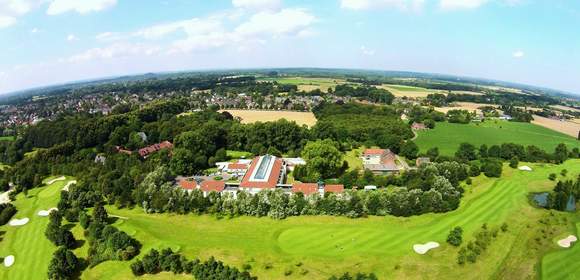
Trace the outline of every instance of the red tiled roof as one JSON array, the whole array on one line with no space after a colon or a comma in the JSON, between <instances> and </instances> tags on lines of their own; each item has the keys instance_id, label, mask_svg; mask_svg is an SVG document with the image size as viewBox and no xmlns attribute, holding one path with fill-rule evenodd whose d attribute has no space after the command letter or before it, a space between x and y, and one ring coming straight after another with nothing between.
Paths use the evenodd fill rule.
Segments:
<instances>
[{"instance_id":1,"label":"red tiled roof","mask_svg":"<svg viewBox=\"0 0 580 280\"><path fill-rule=\"evenodd\" d=\"M144 157L150 154L158 151L162 149L169 149L173 148L173 144L171 142L167 141L163 141L163 142L156 144L138 150L140 156Z\"/></svg>"},{"instance_id":2,"label":"red tiled roof","mask_svg":"<svg viewBox=\"0 0 580 280\"><path fill-rule=\"evenodd\" d=\"M318 185L315 183L294 183L292 186L292 192L296 193L299 192L303 193L305 195L310 195L316 193L318 190Z\"/></svg>"},{"instance_id":3,"label":"red tiled roof","mask_svg":"<svg viewBox=\"0 0 580 280\"><path fill-rule=\"evenodd\" d=\"M220 192L224 190L225 188L225 182L223 181L205 181L201 183L201 190L204 192L212 192L210 191Z\"/></svg>"},{"instance_id":4,"label":"red tiled roof","mask_svg":"<svg viewBox=\"0 0 580 280\"><path fill-rule=\"evenodd\" d=\"M196 189L197 187L197 183L198 182L194 181L181 180L180 182L179 180L179 185L182 189L191 190Z\"/></svg>"},{"instance_id":5,"label":"red tiled roof","mask_svg":"<svg viewBox=\"0 0 580 280\"><path fill-rule=\"evenodd\" d=\"M364 155L381 155L386 152L385 151L384 149L368 149L364 151Z\"/></svg>"},{"instance_id":6,"label":"red tiled roof","mask_svg":"<svg viewBox=\"0 0 580 280\"><path fill-rule=\"evenodd\" d=\"M244 170L248 168L248 165L246 164L235 163L231 163L229 164L228 165L228 169L231 170L239 170L244 169Z\"/></svg>"},{"instance_id":7,"label":"red tiled roof","mask_svg":"<svg viewBox=\"0 0 580 280\"><path fill-rule=\"evenodd\" d=\"M252 188L271 189L275 188L278 182L278 178L280 174L282 166L282 160L277 157L273 165L272 170L269 177L267 181L263 182L250 181L250 177L251 177L254 170L257 166L260 157L255 157L251 164L249 169L244 176L240 184L240 188Z\"/></svg>"},{"instance_id":8,"label":"red tiled roof","mask_svg":"<svg viewBox=\"0 0 580 280\"><path fill-rule=\"evenodd\" d=\"M344 192L344 185L326 185L324 189L326 191L324 192L340 193Z\"/></svg>"}]
</instances>

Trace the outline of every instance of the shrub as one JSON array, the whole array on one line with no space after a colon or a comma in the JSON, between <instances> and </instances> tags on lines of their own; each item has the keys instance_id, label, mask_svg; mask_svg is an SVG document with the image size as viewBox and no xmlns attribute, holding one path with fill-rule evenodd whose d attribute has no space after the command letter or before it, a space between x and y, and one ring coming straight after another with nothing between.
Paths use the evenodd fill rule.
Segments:
<instances>
[{"instance_id":1,"label":"shrub","mask_svg":"<svg viewBox=\"0 0 580 280\"><path fill-rule=\"evenodd\" d=\"M557 177L558 176L554 173L551 173L548 178L550 179L548 180L555 181Z\"/></svg>"},{"instance_id":2,"label":"shrub","mask_svg":"<svg viewBox=\"0 0 580 280\"><path fill-rule=\"evenodd\" d=\"M461 227L455 227L455 228L451 230L447 238L447 242L452 245L457 247L457 246L461 245L462 241L462 235L463 231Z\"/></svg>"}]
</instances>

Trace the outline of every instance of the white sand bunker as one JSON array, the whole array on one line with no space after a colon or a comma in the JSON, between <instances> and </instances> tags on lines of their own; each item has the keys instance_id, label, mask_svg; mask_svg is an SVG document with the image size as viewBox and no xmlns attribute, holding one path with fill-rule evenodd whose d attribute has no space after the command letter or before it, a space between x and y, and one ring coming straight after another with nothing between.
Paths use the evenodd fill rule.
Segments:
<instances>
[{"instance_id":1,"label":"white sand bunker","mask_svg":"<svg viewBox=\"0 0 580 280\"><path fill-rule=\"evenodd\" d=\"M417 244L413 245L413 248L415 252L422 255L428 252L429 250L437 248L441 245L440 244L436 242L429 242L425 244Z\"/></svg>"},{"instance_id":2,"label":"white sand bunker","mask_svg":"<svg viewBox=\"0 0 580 280\"><path fill-rule=\"evenodd\" d=\"M48 210L41 210L36 214L39 216L44 217L49 216L52 211L55 211L59 209L56 208L52 208Z\"/></svg>"},{"instance_id":3,"label":"white sand bunker","mask_svg":"<svg viewBox=\"0 0 580 280\"><path fill-rule=\"evenodd\" d=\"M10 255L4 258L4 265L5 267L9 267L13 265L15 261L15 257L12 255Z\"/></svg>"},{"instance_id":4,"label":"white sand bunker","mask_svg":"<svg viewBox=\"0 0 580 280\"><path fill-rule=\"evenodd\" d=\"M563 239L562 239L557 242L559 246L565 248L569 248L571 245L571 243L575 242L578 240L576 236L572 235L571 235L567 237Z\"/></svg>"},{"instance_id":5,"label":"white sand bunker","mask_svg":"<svg viewBox=\"0 0 580 280\"><path fill-rule=\"evenodd\" d=\"M53 184L53 183L58 181L62 181L66 180L66 177L64 176L63 176L47 181L46 184L48 185Z\"/></svg>"},{"instance_id":6,"label":"white sand bunker","mask_svg":"<svg viewBox=\"0 0 580 280\"><path fill-rule=\"evenodd\" d=\"M518 168L519 170L524 171L532 171L532 168L528 166L522 166Z\"/></svg>"},{"instance_id":7,"label":"white sand bunker","mask_svg":"<svg viewBox=\"0 0 580 280\"><path fill-rule=\"evenodd\" d=\"M29 222L29 218L24 218L22 219L14 219L9 222L9 225L12 226L21 226L27 224Z\"/></svg>"},{"instance_id":8,"label":"white sand bunker","mask_svg":"<svg viewBox=\"0 0 580 280\"><path fill-rule=\"evenodd\" d=\"M74 184L77 184L77 181L76 180L72 180L70 181L64 186L62 190L67 191L69 191L69 187Z\"/></svg>"}]
</instances>

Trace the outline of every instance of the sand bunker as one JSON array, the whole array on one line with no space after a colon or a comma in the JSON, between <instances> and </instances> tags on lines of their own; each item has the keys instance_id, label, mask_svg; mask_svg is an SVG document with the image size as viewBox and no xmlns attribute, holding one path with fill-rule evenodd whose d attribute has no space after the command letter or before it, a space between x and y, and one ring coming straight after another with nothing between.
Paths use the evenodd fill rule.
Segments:
<instances>
[{"instance_id":1,"label":"sand bunker","mask_svg":"<svg viewBox=\"0 0 580 280\"><path fill-rule=\"evenodd\" d=\"M564 248L568 248L572 245L570 244L577 241L577 237L573 235L571 235L566 238L562 239L557 242L559 246Z\"/></svg>"},{"instance_id":2,"label":"sand bunker","mask_svg":"<svg viewBox=\"0 0 580 280\"><path fill-rule=\"evenodd\" d=\"M441 245L440 244L436 242L429 242L425 244L417 244L413 245L413 248L415 252L422 255L428 252L428 251L432 249L437 248Z\"/></svg>"},{"instance_id":3,"label":"sand bunker","mask_svg":"<svg viewBox=\"0 0 580 280\"><path fill-rule=\"evenodd\" d=\"M48 185L53 184L53 183L58 181L62 181L66 180L66 177L62 176L48 181L45 183Z\"/></svg>"},{"instance_id":4,"label":"sand bunker","mask_svg":"<svg viewBox=\"0 0 580 280\"><path fill-rule=\"evenodd\" d=\"M77 181L76 180L72 180L70 181L64 186L62 190L67 191L69 191L69 187L74 184L77 184Z\"/></svg>"},{"instance_id":5,"label":"sand bunker","mask_svg":"<svg viewBox=\"0 0 580 280\"><path fill-rule=\"evenodd\" d=\"M524 171L533 171L531 170L533 169L528 166L522 166L518 168L519 170Z\"/></svg>"},{"instance_id":6,"label":"sand bunker","mask_svg":"<svg viewBox=\"0 0 580 280\"><path fill-rule=\"evenodd\" d=\"M4 258L4 265L5 267L9 267L13 265L15 261L15 257L12 255L10 255Z\"/></svg>"},{"instance_id":7,"label":"sand bunker","mask_svg":"<svg viewBox=\"0 0 580 280\"><path fill-rule=\"evenodd\" d=\"M45 217L50 215L50 211L51 212L59 209L56 208L52 208L48 210L40 210L37 214L39 215L37 216Z\"/></svg>"},{"instance_id":8,"label":"sand bunker","mask_svg":"<svg viewBox=\"0 0 580 280\"><path fill-rule=\"evenodd\" d=\"M27 224L29 222L29 218L24 218L22 219L14 219L9 222L9 225L12 226L21 226Z\"/></svg>"}]
</instances>

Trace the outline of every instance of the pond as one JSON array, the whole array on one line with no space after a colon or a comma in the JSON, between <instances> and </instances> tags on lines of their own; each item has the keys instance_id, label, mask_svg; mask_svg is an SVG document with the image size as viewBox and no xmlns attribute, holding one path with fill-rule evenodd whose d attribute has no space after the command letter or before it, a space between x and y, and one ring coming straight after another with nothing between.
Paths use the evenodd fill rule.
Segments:
<instances>
[{"instance_id":1,"label":"pond","mask_svg":"<svg viewBox=\"0 0 580 280\"><path fill-rule=\"evenodd\" d=\"M545 193L537 193L533 195L533 199L537 206L542 207L546 207L548 203L548 197L549 193L547 192L543 192Z\"/></svg>"},{"instance_id":2,"label":"pond","mask_svg":"<svg viewBox=\"0 0 580 280\"><path fill-rule=\"evenodd\" d=\"M533 200L537 207L547 207L548 203L548 198L549 194L548 192L545 192L541 193L537 193L533 194ZM576 200L574 196L573 195L569 197L565 210L565 211L574 212L576 211Z\"/></svg>"},{"instance_id":3,"label":"pond","mask_svg":"<svg viewBox=\"0 0 580 280\"><path fill-rule=\"evenodd\" d=\"M565 211L567 211L574 212L576 209L576 201L574 196L572 195L571 195L567 203Z\"/></svg>"}]
</instances>

